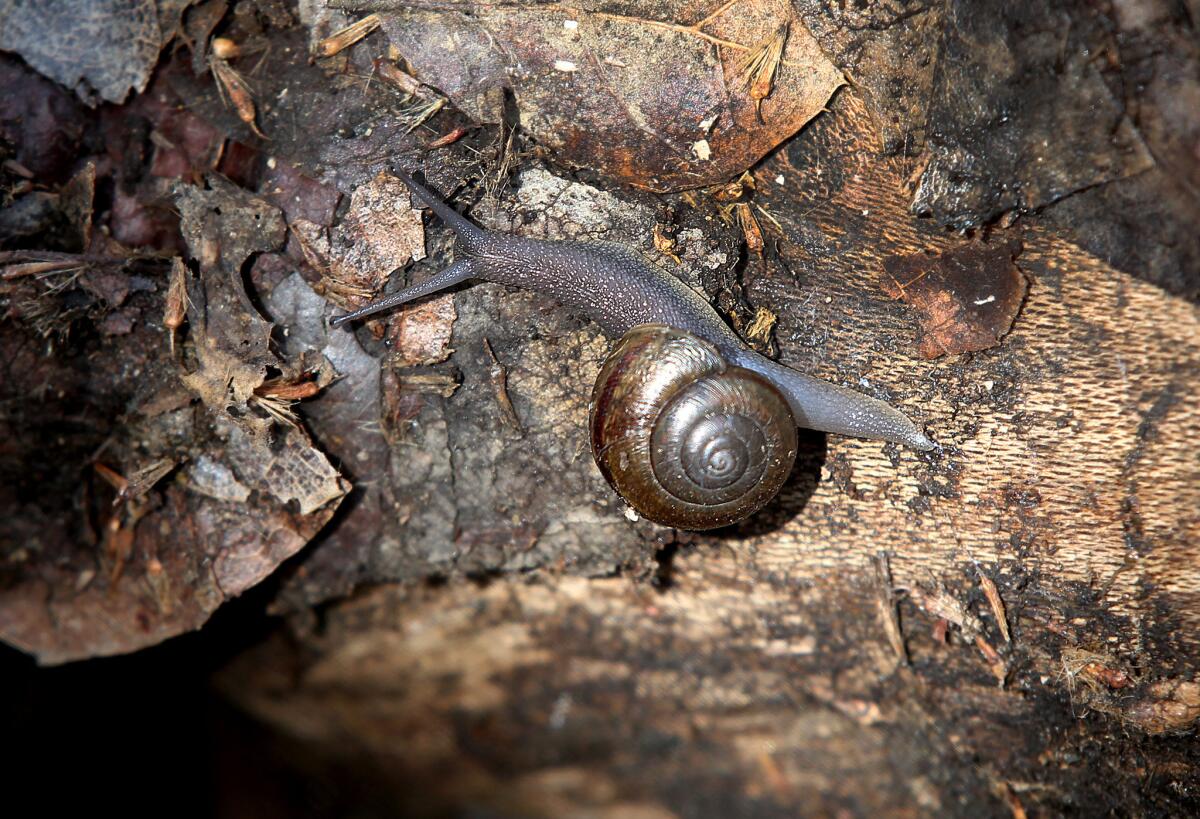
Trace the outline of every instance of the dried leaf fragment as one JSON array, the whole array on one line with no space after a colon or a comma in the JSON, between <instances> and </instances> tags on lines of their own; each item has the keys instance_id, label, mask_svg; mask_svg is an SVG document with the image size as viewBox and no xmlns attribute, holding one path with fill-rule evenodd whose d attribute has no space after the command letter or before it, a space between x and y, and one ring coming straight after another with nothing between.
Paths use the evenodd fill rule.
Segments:
<instances>
[{"instance_id":1,"label":"dried leaf fragment","mask_svg":"<svg viewBox=\"0 0 1200 819\"><path fill-rule=\"evenodd\" d=\"M383 288L392 272L413 260L425 258L424 231L420 213L411 207L408 189L398 178L386 172L381 172L365 184L360 186L352 193L348 212L342 223L335 228L328 267L329 274L324 282L328 291L341 306L356 308L372 300ZM306 253L318 250L312 242Z\"/></svg>"},{"instance_id":2,"label":"dried leaf fragment","mask_svg":"<svg viewBox=\"0 0 1200 819\"><path fill-rule=\"evenodd\" d=\"M652 239L655 250L673 259L677 265L683 262L678 254L678 245L676 237L667 232L667 228L660 224L655 224L652 235Z\"/></svg>"},{"instance_id":3,"label":"dried leaf fragment","mask_svg":"<svg viewBox=\"0 0 1200 819\"><path fill-rule=\"evenodd\" d=\"M873 561L876 604L885 635L896 659L897 665L905 665L909 662L907 650L900 624L890 566L889 555L885 552L880 552Z\"/></svg>"},{"instance_id":4,"label":"dried leaf fragment","mask_svg":"<svg viewBox=\"0 0 1200 819\"><path fill-rule=\"evenodd\" d=\"M1011 636L1007 620L1006 608L994 581L980 570L977 569L980 583L1002 636L1006 643L1011 643Z\"/></svg>"},{"instance_id":5,"label":"dried leaf fragment","mask_svg":"<svg viewBox=\"0 0 1200 819\"><path fill-rule=\"evenodd\" d=\"M294 426L299 426L299 418L291 407L297 402L317 395L321 388L319 384L311 380L293 381L285 377L264 382L254 389L254 394L250 399L250 403L261 408L276 421Z\"/></svg>"},{"instance_id":6,"label":"dried leaf fragment","mask_svg":"<svg viewBox=\"0 0 1200 819\"><path fill-rule=\"evenodd\" d=\"M317 55L321 57L328 57L333 56L361 40L379 28L381 21L378 14L370 14L320 41L317 45L316 50Z\"/></svg>"},{"instance_id":7,"label":"dried leaf fragment","mask_svg":"<svg viewBox=\"0 0 1200 819\"><path fill-rule=\"evenodd\" d=\"M960 628L965 638L972 641L982 632L982 622L948 589L939 583L935 588L928 590L918 585L909 588L909 596L917 606L933 617L944 619Z\"/></svg>"},{"instance_id":8,"label":"dried leaf fragment","mask_svg":"<svg viewBox=\"0 0 1200 819\"><path fill-rule=\"evenodd\" d=\"M321 389L315 381L302 381L294 384L281 379L265 382L255 389L255 394L259 396L276 398L288 401L298 401L315 396Z\"/></svg>"},{"instance_id":9,"label":"dried leaf fragment","mask_svg":"<svg viewBox=\"0 0 1200 819\"><path fill-rule=\"evenodd\" d=\"M313 447L302 431L284 427L271 447L270 454L266 458L258 445L240 445L229 450L229 462L242 480L249 485L263 488L281 504L296 502L302 515L309 515L342 497L351 488L329 462L325 455ZM230 437L237 442L245 436L239 427L231 427Z\"/></svg>"},{"instance_id":10,"label":"dried leaf fragment","mask_svg":"<svg viewBox=\"0 0 1200 819\"><path fill-rule=\"evenodd\" d=\"M790 22L783 22L772 35L753 48L745 57L739 67L745 78L745 84L755 105L755 112L759 122L763 122L761 107L763 100L770 96L774 88L775 81L790 28Z\"/></svg>"},{"instance_id":11,"label":"dried leaf fragment","mask_svg":"<svg viewBox=\"0 0 1200 819\"><path fill-rule=\"evenodd\" d=\"M242 410L254 397L254 391L266 379L269 368L283 369L287 366L270 351L271 324L264 320L243 288L239 272L245 259L254 253L281 246L286 228L279 209L213 176L210 192L184 185L178 189L175 200L181 215L181 231L192 255L200 261L200 276L188 283L187 312L193 340L194 368L181 376L183 383L218 415L235 414L241 423L262 433L269 424Z\"/></svg>"},{"instance_id":12,"label":"dried leaf fragment","mask_svg":"<svg viewBox=\"0 0 1200 819\"><path fill-rule=\"evenodd\" d=\"M425 366L445 361L453 351L450 345L457 314L453 293L443 293L415 304L406 305L400 310L391 324L390 339L396 351L390 362L396 366Z\"/></svg>"},{"instance_id":13,"label":"dried leaf fragment","mask_svg":"<svg viewBox=\"0 0 1200 819\"><path fill-rule=\"evenodd\" d=\"M772 330L777 320L777 316L771 311L764 307L758 307L752 322L746 330L746 336L748 340L755 341L765 344L769 342Z\"/></svg>"},{"instance_id":14,"label":"dried leaf fragment","mask_svg":"<svg viewBox=\"0 0 1200 819\"><path fill-rule=\"evenodd\" d=\"M432 393L444 398L452 396L458 390L459 382L453 377L448 375L434 374L408 374L397 377L398 382L404 387L419 392Z\"/></svg>"},{"instance_id":15,"label":"dried leaf fragment","mask_svg":"<svg viewBox=\"0 0 1200 819\"><path fill-rule=\"evenodd\" d=\"M887 278L882 287L891 298L905 300L918 311L922 332L917 345L922 356L931 358L987 349L996 345L1010 329L1024 299L1028 284L1013 261L1020 250L1019 242L1011 241L994 245L972 244L939 254L920 253L883 259Z\"/></svg>"},{"instance_id":16,"label":"dried leaf fragment","mask_svg":"<svg viewBox=\"0 0 1200 819\"><path fill-rule=\"evenodd\" d=\"M507 388L507 370L496 357L489 341L485 337L483 344L485 352L491 362L490 375L498 404L501 408L504 421L520 433L521 425L510 399Z\"/></svg>"},{"instance_id":17,"label":"dried leaf fragment","mask_svg":"<svg viewBox=\"0 0 1200 819\"><path fill-rule=\"evenodd\" d=\"M175 348L176 332L182 325L185 318L188 304L186 285L186 267L181 259L176 257L172 262L164 308L163 323L169 334L170 349L173 355Z\"/></svg>"}]
</instances>

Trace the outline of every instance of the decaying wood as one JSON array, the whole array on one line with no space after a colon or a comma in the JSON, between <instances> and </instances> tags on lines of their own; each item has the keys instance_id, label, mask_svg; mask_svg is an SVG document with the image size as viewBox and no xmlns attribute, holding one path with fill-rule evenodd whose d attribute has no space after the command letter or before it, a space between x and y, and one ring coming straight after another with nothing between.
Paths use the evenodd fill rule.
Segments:
<instances>
[{"instance_id":1,"label":"decaying wood","mask_svg":"<svg viewBox=\"0 0 1200 819\"><path fill-rule=\"evenodd\" d=\"M928 361L918 353L919 316L887 295L887 259L953 250L965 241L910 218L903 185L911 170L903 160L882 161L868 149L872 132L859 100L849 93L807 133L807 161L782 152L756 174L772 210L792 239L782 246L787 265L749 283L748 298L775 311L785 363L884 396L925 422L942 449L926 456L880 443L812 436L782 497L743 528L664 547L645 523L630 523L658 553L658 587L627 577L585 579L568 573L571 551L536 575L383 588L331 607L319 634L295 620L301 654L281 639L250 653L224 675L223 688L245 708L310 747L347 749L392 783L399 802L417 813L477 807L523 816L744 816L756 804L764 815L1016 815L1138 803L1174 810L1184 803L1145 782L1150 773L1127 760L1151 752L1173 788L1194 788L1200 644L1200 475L1194 450L1200 419L1190 398L1200 381L1200 321L1195 306L1121 272L1035 225L1021 230L1020 268L1029 292L1007 336L986 351ZM535 417L552 410L568 446L586 414L586 390L542 396L525 362L509 375L511 398ZM880 614L879 553L885 553L900 607L899 635ZM478 288L457 295L460 308L488 296ZM912 664L896 663L900 645Z\"/></svg>"},{"instance_id":2,"label":"decaying wood","mask_svg":"<svg viewBox=\"0 0 1200 819\"><path fill-rule=\"evenodd\" d=\"M448 102L503 103L501 89L444 73L463 54L399 19L315 65L296 58L312 31L273 29L258 72L212 38L225 4L191 9L197 63L165 63L154 91L131 104L155 130L118 139L125 126L103 128L106 153L146 159L144 179L174 179L187 254L157 286L97 267L89 238L147 239L156 223L125 217L90 221L98 172L117 204L146 209L104 160L61 189L31 190L42 166L3 163L18 195L88 211L76 250L53 257L0 258L11 315L0 426L20 457L1 460L0 496L19 511L0 532L0 622L7 640L50 662L127 651L201 625L227 598L269 578L249 604L286 622L218 673L221 691L309 760L372 786L372 800L412 815L629 817L1193 814L1200 812L1200 457L1200 315L1185 295L1200 291L1181 265L1191 151L1184 113L1129 112L1115 88L1144 86L1112 61L1146 47L1151 100L1191 46L1154 35L1154 15L1123 4L1120 42L1091 3L1063 39L1008 37L994 48L974 48L988 21L957 1L893 12L887 4L760 3L794 21L748 87L732 73L716 90L740 89L738 122L711 114L726 104L674 94L695 72L664 72L638 44L679 41L704 64L728 63L778 27L756 28L750 1L683 4L721 29L543 4L478 4L480 15L452 17L491 58L544 30L537 71L514 74L524 136L469 125ZM330 312L432 274L453 255L445 228L422 222L388 165L413 165L482 226L538 238L611 239L639 247L714 301L740 332L793 367L890 401L921 422L940 445L933 453L807 433L794 473L778 499L740 527L701 535L662 529L626 508L593 468L585 428L592 381L611 343L590 323L531 293L476 283L379 318L353 333L327 326ZM613 103L623 119L638 101L588 83L624 72L671 110L651 164L632 162L647 139L643 121L624 142L576 117L576 101ZM825 80L802 118L783 119L799 50L819 58ZM1055 155L1044 153L1064 94L1064 121L1101 123ZM88 319L87 353L43 355L41 343ZM750 173L726 180L821 109L843 75L851 79L819 116ZM666 200L580 180L622 180L642 189L720 183ZM1152 202L1171 177L1161 238L1140 210L1107 205ZM736 150L760 105L763 124L788 126L749 152ZM1006 66L1042 73L1037 95L991 79ZM204 66L247 74L225 105ZM238 4L228 43L252 43L235 29L278 4ZM395 45L420 49L411 66L439 92L397 73ZM1040 2L1037 15L1010 6L993 19L1057 19L1057 9ZM225 137L270 133L270 156ZM407 17L440 27L444 10L427 4ZM1023 127L987 124L1009 108L1026 117ZM986 226L964 236L937 225Z\"/></svg>"}]
</instances>

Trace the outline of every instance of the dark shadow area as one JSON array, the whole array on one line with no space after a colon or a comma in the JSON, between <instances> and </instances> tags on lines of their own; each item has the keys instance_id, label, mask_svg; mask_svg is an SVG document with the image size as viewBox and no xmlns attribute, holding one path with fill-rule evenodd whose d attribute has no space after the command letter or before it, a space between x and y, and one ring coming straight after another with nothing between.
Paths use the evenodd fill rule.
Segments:
<instances>
[{"instance_id":1,"label":"dark shadow area","mask_svg":"<svg viewBox=\"0 0 1200 819\"><path fill-rule=\"evenodd\" d=\"M274 764L263 754L270 735L221 699L210 685L210 676L243 650L264 638L279 622L262 614L275 584L268 582L253 592L220 608L204 629L130 655L38 668L28 656L0 645L0 679L4 680L1 719L11 757L18 764L6 774L6 815L66 816L113 812L127 817L171 815L181 817L288 815L278 812L252 812L268 785L256 774L262 764Z\"/></svg>"}]
</instances>

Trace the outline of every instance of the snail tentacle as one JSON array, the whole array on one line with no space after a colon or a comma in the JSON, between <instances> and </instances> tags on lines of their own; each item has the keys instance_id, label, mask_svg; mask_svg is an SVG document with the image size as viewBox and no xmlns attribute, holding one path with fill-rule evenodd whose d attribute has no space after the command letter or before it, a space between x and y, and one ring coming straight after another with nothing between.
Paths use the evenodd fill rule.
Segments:
<instances>
[{"instance_id":1,"label":"snail tentacle","mask_svg":"<svg viewBox=\"0 0 1200 819\"><path fill-rule=\"evenodd\" d=\"M477 252L486 244L489 237L488 232L479 227L455 210L432 191L415 180L411 175L399 168L394 168L393 172L398 176L421 202L432 210L460 239L468 252Z\"/></svg>"},{"instance_id":2,"label":"snail tentacle","mask_svg":"<svg viewBox=\"0 0 1200 819\"><path fill-rule=\"evenodd\" d=\"M455 261L453 264L424 281L405 288L391 295L350 313L332 319L329 324L334 328L350 321L357 320L437 292L477 276L472 259L467 257Z\"/></svg>"}]
</instances>

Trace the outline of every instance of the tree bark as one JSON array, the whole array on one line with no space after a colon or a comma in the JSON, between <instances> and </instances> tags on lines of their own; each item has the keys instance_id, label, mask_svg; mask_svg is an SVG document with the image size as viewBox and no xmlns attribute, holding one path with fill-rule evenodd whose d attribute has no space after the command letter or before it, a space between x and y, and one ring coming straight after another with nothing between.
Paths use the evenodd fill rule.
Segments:
<instances>
[{"instance_id":1,"label":"tree bark","mask_svg":"<svg viewBox=\"0 0 1200 819\"><path fill-rule=\"evenodd\" d=\"M1200 322L1194 305L1111 267L1039 223L1020 224L970 241L912 218L908 211L909 160L878 156L873 122L858 97L847 90L829 112L755 173L761 204L784 229L781 263L745 267L746 298L777 313L782 360L798 369L882 394L920 419L942 448L930 457L876 442L806 436L795 475L775 504L738 529L678 539L645 523L629 524L655 562L639 576L581 577L570 574L571 551L533 575L505 573L379 588L328 608L320 625L294 616L294 643L280 638L246 655L222 675L222 689L248 710L306 744L337 749L380 777L399 804L418 813L487 811L524 816L1024 815L1121 810L1174 813L1194 808L1200 607L1200 473L1194 451L1200 420L1190 396L1200 380ZM913 308L888 297L890 259L937 258L1014 242L1027 293L1008 334L989 350L928 360L917 354L922 329ZM572 447L582 445L588 383L545 397L510 372L509 389L518 408L578 420L560 428ZM459 312L484 295L476 288L458 293ZM1007 274L983 267L1001 292Z\"/></svg>"}]
</instances>

